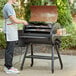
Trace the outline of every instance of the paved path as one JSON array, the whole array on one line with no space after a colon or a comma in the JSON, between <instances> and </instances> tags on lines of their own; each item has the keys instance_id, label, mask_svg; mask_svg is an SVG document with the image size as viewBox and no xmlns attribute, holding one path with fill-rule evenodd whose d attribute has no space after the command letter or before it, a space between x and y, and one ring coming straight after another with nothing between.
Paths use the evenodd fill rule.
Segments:
<instances>
[{"instance_id":1,"label":"paved path","mask_svg":"<svg viewBox=\"0 0 76 76\"><path fill-rule=\"evenodd\" d=\"M64 67L63 70L60 70L60 65L58 60L59 59L55 60L55 71L53 75L51 72L51 61L49 60L40 60L38 59L33 62L35 62L33 67L30 67L30 59L26 59L25 65L23 70L22 70L20 74L15 74L17 75L14 74L10 75L12 74L9 75L3 72L3 68L4 60L3 59L1 60L0 58L0 76L76 76L76 56L62 55L61 55ZM14 56L14 62L13 62L15 67L20 68L21 61L20 57L21 58L20 56L16 56L15 58ZM47 55L49 55L48 53Z\"/></svg>"}]
</instances>

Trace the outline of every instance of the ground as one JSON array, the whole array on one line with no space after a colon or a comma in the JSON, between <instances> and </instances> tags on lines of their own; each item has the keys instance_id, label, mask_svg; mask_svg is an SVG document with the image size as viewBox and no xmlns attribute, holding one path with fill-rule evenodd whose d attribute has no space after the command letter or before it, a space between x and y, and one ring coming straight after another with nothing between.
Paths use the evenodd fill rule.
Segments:
<instances>
[{"instance_id":1,"label":"ground","mask_svg":"<svg viewBox=\"0 0 76 76\"><path fill-rule=\"evenodd\" d=\"M51 68L51 61L49 60L35 59L34 62L34 66L32 67L30 67L30 59L26 59L23 70L19 73L21 74L6 74L3 70L4 63L4 59L0 59L0 75L3 76L76 76L76 56L62 55L61 56L63 63L63 67L62 71L60 68L60 64L58 59L53 62L55 62L54 67L54 72L52 75ZM23 57L23 55L21 56L15 56L14 59L13 63L16 68L20 69L20 67L22 59L19 59ZM46 55L50 56L50 54L37 53L40 55Z\"/></svg>"},{"instance_id":2,"label":"ground","mask_svg":"<svg viewBox=\"0 0 76 76\"><path fill-rule=\"evenodd\" d=\"M32 45L34 46L33 51L34 49L34 53L48 53L46 54L51 53L51 49L50 45L45 45L35 44L37 45ZM70 49L61 49L59 50L62 55L76 55L76 49L72 49L74 48ZM22 48L22 51L20 47L16 47L14 53L15 57L16 56L23 54L25 51L25 47ZM0 59L4 58L4 55L5 49L0 49ZM30 51L30 45L29 47L29 51L28 54ZM56 54L56 51L55 52Z\"/></svg>"}]
</instances>

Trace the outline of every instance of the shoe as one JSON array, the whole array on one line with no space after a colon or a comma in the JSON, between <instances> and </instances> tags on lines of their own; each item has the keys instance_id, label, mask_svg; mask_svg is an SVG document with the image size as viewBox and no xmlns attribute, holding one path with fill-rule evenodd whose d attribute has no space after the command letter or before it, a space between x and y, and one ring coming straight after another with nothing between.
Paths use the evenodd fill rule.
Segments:
<instances>
[{"instance_id":1,"label":"shoe","mask_svg":"<svg viewBox=\"0 0 76 76\"><path fill-rule=\"evenodd\" d=\"M13 67L12 67L9 69L5 67L4 66L4 71L8 74L17 74L21 72L19 71L17 70L19 69L17 69Z\"/></svg>"}]
</instances>

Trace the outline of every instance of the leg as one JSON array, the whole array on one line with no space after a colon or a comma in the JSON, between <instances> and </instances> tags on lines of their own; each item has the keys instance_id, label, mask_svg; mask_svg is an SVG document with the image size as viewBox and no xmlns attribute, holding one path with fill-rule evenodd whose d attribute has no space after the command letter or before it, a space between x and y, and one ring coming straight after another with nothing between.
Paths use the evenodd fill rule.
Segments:
<instances>
[{"instance_id":1,"label":"leg","mask_svg":"<svg viewBox=\"0 0 76 76\"><path fill-rule=\"evenodd\" d=\"M54 44L52 44L52 66L51 64L52 69L52 73L54 73Z\"/></svg>"},{"instance_id":2,"label":"leg","mask_svg":"<svg viewBox=\"0 0 76 76\"><path fill-rule=\"evenodd\" d=\"M7 44L5 52L5 65L9 70L12 66L13 56L13 54L15 43L14 41L9 41L11 42L7 42Z\"/></svg>"},{"instance_id":3,"label":"leg","mask_svg":"<svg viewBox=\"0 0 76 76\"><path fill-rule=\"evenodd\" d=\"M63 64L61 59L60 54L58 50L59 46L57 45L55 45L55 47L59 60L61 67L62 70L63 68Z\"/></svg>"},{"instance_id":4,"label":"leg","mask_svg":"<svg viewBox=\"0 0 76 76\"><path fill-rule=\"evenodd\" d=\"M23 59L20 69L23 70L24 63L28 50L28 43L26 46L26 49Z\"/></svg>"},{"instance_id":5,"label":"leg","mask_svg":"<svg viewBox=\"0 0 76 76\"><path fill-rule=\"evenodd\" d=\"M33 56L33 44L31 44L31 56ZM33 58L33 57L31 57L31 68L33 65L33 61L34 63Z\"/></svg>"}]
</instances>

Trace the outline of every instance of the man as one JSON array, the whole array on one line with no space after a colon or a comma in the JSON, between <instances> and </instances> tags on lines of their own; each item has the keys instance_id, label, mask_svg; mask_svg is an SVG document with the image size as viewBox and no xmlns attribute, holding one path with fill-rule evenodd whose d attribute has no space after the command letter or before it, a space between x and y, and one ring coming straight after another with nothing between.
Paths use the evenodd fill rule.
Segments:
<instances>
[{"instance_id":1,"label":"man","mask_svg":"<svg viewBox=\"0 0 76 76\"><path fill-rule=\"evenodd\" d=\"M27 21L23 20L20 20L16 18L16 15L14 9L12 5L16 3L16 0L8 0L8 1L5 5L3 9L3 15L5 20L4 24L5 22L4 26L4 30L6 38L7 44L5 52L5 64L4 71L7 73L19 73L19 71L15 68L14 68L12 64L13 58L13 53L15 41L18 41L18 37L17 24L21 24L28 25Z\"/></svg>"}]
</instances>

